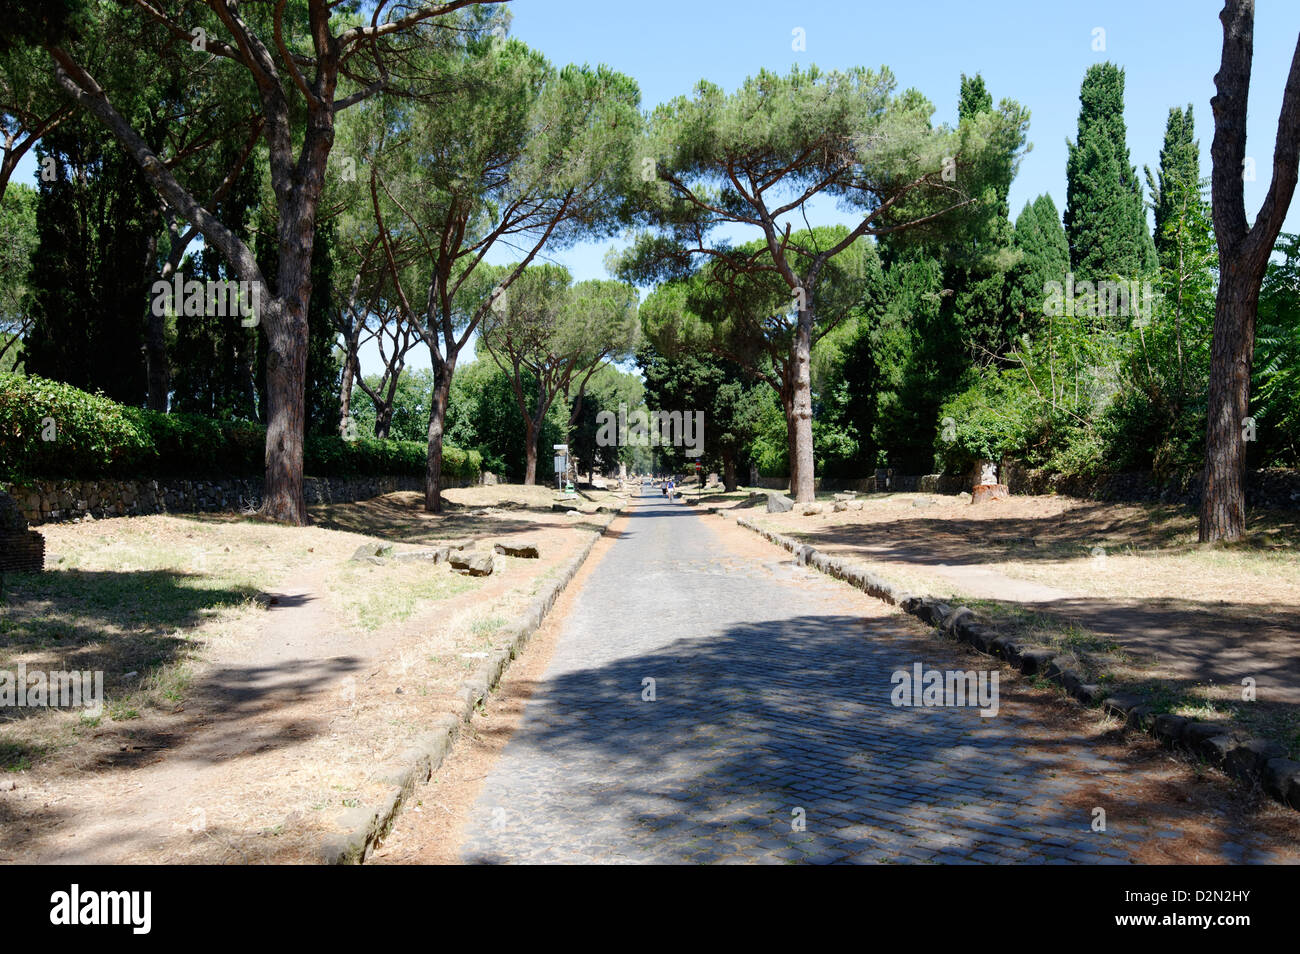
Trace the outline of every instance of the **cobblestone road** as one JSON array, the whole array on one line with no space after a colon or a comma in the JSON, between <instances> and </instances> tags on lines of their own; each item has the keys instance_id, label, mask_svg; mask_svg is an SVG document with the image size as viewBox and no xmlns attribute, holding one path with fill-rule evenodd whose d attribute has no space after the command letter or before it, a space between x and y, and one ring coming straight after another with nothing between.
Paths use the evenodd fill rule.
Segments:
<instances>
[{"instance_id":1,"label":"cobblestone road","mask_svg":"<svg viewBox=\"0 0 1300 954\"><path fill-rule=\"evenodd\" d=\"M789 562L788 554L765 545L742 547L718 521L657 497L634 507L618 540L578 594L544 678L476 802L460 853L466 862L962 862L1126 863L1142 840L1180 837L1178 826L1119 808L1128 780L1088 742L1030 731L1037 715L1030 704L1005 703L996 718L982 718L974 708L904 708L891 705L892 674L921 662L930 667L990 665L917 635L916 627L847 587ZM1283 861L1256 832L1245 830L1226 834L1217 850L1224 861ZM1098 791L1114 795L1105 833L1091 830Z\"/></svg>"}]
</instances>

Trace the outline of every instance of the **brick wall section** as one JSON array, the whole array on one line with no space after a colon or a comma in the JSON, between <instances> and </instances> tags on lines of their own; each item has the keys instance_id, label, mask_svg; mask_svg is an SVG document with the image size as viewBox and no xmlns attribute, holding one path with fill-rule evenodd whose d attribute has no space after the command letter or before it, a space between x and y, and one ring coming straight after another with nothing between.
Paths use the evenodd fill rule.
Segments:
<instances>
[{"instance_id":1,"label":"brick wall section","mask_svg":"<svg viewBox=\"0 0 1300 954\"><path fill-rule=\"evenodd\" d=\"M36 531L24 530L0 530L0 573L9 572L41 572L44 564L45 542L43 536Z\"/></svg>"}]
</instances>

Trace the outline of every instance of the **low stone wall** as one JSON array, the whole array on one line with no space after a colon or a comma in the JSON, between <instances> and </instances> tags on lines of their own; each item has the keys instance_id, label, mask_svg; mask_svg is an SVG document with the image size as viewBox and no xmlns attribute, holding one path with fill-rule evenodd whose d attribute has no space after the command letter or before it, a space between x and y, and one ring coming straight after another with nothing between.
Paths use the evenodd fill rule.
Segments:
<instances>
[{"instance_id":1,"label":"low stone wall","mask_svg":"<svg viewBox=\"0 0 1300 954\"><path fill-rule=\"evenodd\" d=\"M1201 477L1180 483L1156 484L1149 474L1129 473L1090 479L1043 473L1009 462L1000 477L1012 494L1029 495L1057 494L1108 501L1175 503L1193 507L1200 506ZM815 478L816 491L854 491L865 493L880 491L913 492L954 495L972 490L971 475L904 475L884 474L865 478ZM1247 476L1247 502L1249 506L1264 509L1300 509L1300 471L1274 468L1252 471ZM764 489L786 491L790 485L787 477L760 477L757 486Z\"/></svg>"},{"instance_id":2,"label":"low stone wall","mask_svg":"<svg viewBox=\"0 0 1300 954\"><path fill-rule=\"evenodd\" d=\"M260 478L228 479L94 480L37 480L14 486L1 485L16 501L29 525L76 519L89 515L97 518L154 513L171 513L251 510L261 506L264 481ZM423 477L308 478L304 478L304 495L308 504L351 502L403 490L423 491ZM448 481L443 487L473 486L477 481Z\"/></svg>"},{"instance_id":3,"label":"low stone wall","mask_svg":"<svg viewBox=\"0 0 1300 954\"><path fill-rule=\"evenodd\" d=\"M1183 482L1156 483L1149 474L1139 473L1122 474L1090 479L1065 477L1057 474L1046 474L1009 463L1002 478L1013 494L1041 495L1055 493L1100 500L1135 502L1163 502L1198 507L1201 499L1202 479L1199 475ZM1251 471L1247 474L1246 497L1248 506L1263 509L1300 509L1300 471L1274 468Z\"/></svg>"}]
</instances>

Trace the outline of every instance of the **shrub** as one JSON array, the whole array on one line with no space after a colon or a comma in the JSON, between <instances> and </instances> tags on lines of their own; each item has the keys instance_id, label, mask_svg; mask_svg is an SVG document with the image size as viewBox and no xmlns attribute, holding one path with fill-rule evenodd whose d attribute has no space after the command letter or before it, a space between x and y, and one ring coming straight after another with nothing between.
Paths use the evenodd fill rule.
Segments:
<instances>
[{"instance_id":1,"label":"shrub","mask_svg":"<svg viewBox=\"0 0 1300 954\"><path fill-rule=\"evenodd\" d=\"M936 463L945 473L966 473L980 460L998 461L1005 455L1024 458L1030 437L1035 428L1033 397L1018 370L987 374L941 406L936 443Z\"/></svg>"},{"instance_id":2,"label":"shrub","mask_svg":"<svg viewBox=\"0 0 1300 954\"><path fill-rule=\"evenodd\" d=\"M152 450L150 436L141 428L139 414L100 395L89 394L62 383L5 372L0 375L0 478L43 475L81 477L109 471L148 454Z\"/></svg>"},{"instance_id":3,"label":"shrub","mask_svg":"<svg viewBox=\"0 0 1300 954\"><path fill-rule=\"evenodd\" d=\"M265 428L251 421L219 421L192 414L166 414L120 405L100 395L87 393L57 381L0 372L0 480L16 481L25 478L256 477L264 472ZM338 436L307 435L304 450L304 469L307 476L326 477L384 476L424 476L428 451L422 442L363 439L350 442ZM445 445L443 473L451 480L477 480L482 461L480 454Z\"/></svg>"}]
</instances>

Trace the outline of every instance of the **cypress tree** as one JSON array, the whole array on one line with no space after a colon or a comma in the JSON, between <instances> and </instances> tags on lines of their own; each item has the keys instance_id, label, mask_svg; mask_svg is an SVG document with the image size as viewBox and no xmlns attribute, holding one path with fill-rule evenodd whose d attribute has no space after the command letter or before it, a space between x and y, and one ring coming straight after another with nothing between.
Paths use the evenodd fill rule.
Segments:
<instances>
[{"instance_id":1,"label":"cypress tree","mask_svg":"<svg viewBox=\"0 0 1300 954\"><path fill-rule=\"evenodd\" d=\"M196 413L224 419L258 420L257 353L260 330L243 326L242 321L229 316L205 315L176 317L169 357L172 372L173 410ZM251 236L250 219L258 210L260 173L257 162L249 161L242 171L234 187L215 210L219 218L242 236ZM235 280L235 276L219 253L213 248L205 247L196 254L188 256L181 270L185 277L205 281Z\"/></svg>"},{"instance_id":2,"label":"cypress tree","mask_svg":"<svg viewBox=\"0 0 1300 954\"><path fill-rule=\"evenodd\" d=\"M1007 199L1014 166L1010 166L1006 178L991 184L982 199L984 211L976 214L969 229L957 229L956 240L946 243L940 252L944 261L943 285L947 290L941 306L941 319L951 323L965 342L968 354L976 360L1004 351L1008 334L1018 322L1013 319L1007 298L1007 272L1012 262L1009 253L1012 237ZM962 122L976 121L981 115L993 113L993 100L980 74L970 77L962 74L959 96L959 117ZM953 380L958 377L962 354L958 351L952 355L953 366L948 369Z\"/></svg>"},{"instance_id":3,"label":"cypress tree","mask_svg":"<svg viewBox=\"0 0 1300 954\"><path fill-rule=\"evenodd\" d=\"M1033 331L1041 320L1046 283L1054 281L1064 284L1070 266L1070 250L1057 208L1049 194L1043 194L1027 203L1015 222L1013 244L1021 256L1011 276L1014 289L1012 293L1013 309L1020 317L1019 333Z\"/></svg>"},{"instance_id":4,"label":"cypress tree","mask_svg":"<svg viewBox=\"0 0 1300 954\"><path fill-rule=\"evenodd\" d=\"M47 134L37 148L38 163L43 169L48 158L54 174L39 181L37 201L37 241L29 283L33 325L25 344L26 367L31 373L58 380L85 390L100 391L116 401L132 405L142 404L145 392L143 304L147 301L148 283L145 266L152 222L147 185L137 166L113 142L105 140L95 127L71 122Z\"/></svg>"},{"instance_id":5,"label":"cypress tree","mask_svg":"<svg viewBox=\"0 0 1300 954\"><path fill-rule=\"evenodd\" d=\"M1199 145L1195 139L1192 107L1189 103L1185 110L1171 107L1167 121L1164 142L1161 150L1158 175L1153 177L1150 168L1145 169L1154 212L1154 244L1160 264L1169 268L1177 251L1175 237L1167 226L1172 222L1177 222L1187 206L1203 202L1199 163Z\"/></svg>"},{"instance_id":6,"label":"cypress tree","mask_svg":"<svg viewBox=\"0 0 1300 954\"><path fill-rule=\"evenodd\" d=\"M1147 228L1141 187L1134 167L1130 164L1123 113L1124 71L1110 62L1090 66L1081 86L1077 141L1068 144L1067 177L1067 204L1064 223L1076 278L1093 281L1113 275L1132 277L1153 271L1156 265L1155 249Z\"/></svg>"}]
</instances>

